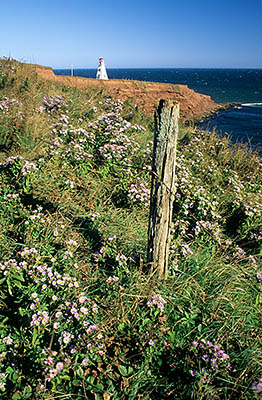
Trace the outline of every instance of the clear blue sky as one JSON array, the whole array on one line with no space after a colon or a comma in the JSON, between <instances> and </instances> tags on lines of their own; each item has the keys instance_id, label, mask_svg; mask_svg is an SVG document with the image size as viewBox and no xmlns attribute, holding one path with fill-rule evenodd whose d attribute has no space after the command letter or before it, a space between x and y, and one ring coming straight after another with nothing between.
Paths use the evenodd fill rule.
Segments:
<instances>
[{"instance_id":1,"label":"clear blue sky","mask_svg":"<svg viewBox=\"0 0 262 400\"><path fill-rule=\"evenodd\" d=\"M0 56L10 56L18 60L59 68L70 68L71 63L76 67L96 68L98 57L104 57L108 68L115 67L262 67L262 0L166 0L162 1L150 0L91 0L12 0L6 1L2 0L0 7L1 12L0 35Z\"/></svg>"}]
</instances>

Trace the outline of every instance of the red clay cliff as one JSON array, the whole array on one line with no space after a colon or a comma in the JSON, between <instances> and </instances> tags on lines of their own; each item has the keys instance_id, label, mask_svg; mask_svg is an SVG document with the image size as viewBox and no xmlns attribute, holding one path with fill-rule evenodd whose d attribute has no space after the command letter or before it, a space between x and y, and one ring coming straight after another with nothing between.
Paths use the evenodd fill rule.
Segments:
<instances>
[{"instance_id":1,"label":"red clay cliff","mask_svg":"<svg viewBox=\"0 0 262 400\"><path fill-rule=\"evenodd\" d=\"M180 117L181 121L190 120L196 120L197 118L206 116L223 107L213 101L210 96L198 93L184 85L178 85L163 83L127 80L102 80L79 77L59 76L55 75L51 68L35 66L35 70L41 77L45 79L62 83L67 86L73 87L77 87L82 89L94 87L103 89L115 99L125 100L130 99L133 104L137 104L144 112L152 114L155 107L158 103L159 99L171 99L180 103Z\"/></svg>"}]
</instances>

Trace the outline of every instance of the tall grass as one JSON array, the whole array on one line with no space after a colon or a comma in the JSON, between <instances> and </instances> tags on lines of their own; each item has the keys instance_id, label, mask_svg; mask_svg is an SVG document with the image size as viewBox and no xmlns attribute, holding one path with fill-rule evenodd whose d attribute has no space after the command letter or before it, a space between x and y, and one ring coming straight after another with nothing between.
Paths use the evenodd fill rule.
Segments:
<instances>
[{"instance_id":1,"label":"tall grass","mask_svg":"<svg viewBox=\"0 0 262 400\"><path fill-rule=\"evenodd\" d=\"M227 139L218 137L215 132L202 132L191 127L181 128L178 153L177 180L168 280L164 282L146 273L146 258L148 199L153 132L152 119L142 114L129 102L123 103L93 89L79 90L44 81L36 75L32 66L19 63L13 60L1 60L0 116L1 160L0 212L1 284L0 341L0 378L1 398L6 399L132 399L257 399L261 388L261 303L262 208L261 195L261 159L246 148L230 147Z\"/></svg>"}]
</instances>

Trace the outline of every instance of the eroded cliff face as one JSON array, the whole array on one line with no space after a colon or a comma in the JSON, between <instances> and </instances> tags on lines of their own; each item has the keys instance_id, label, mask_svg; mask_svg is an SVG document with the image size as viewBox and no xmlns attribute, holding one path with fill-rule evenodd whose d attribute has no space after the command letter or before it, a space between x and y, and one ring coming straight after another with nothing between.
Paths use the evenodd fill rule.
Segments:
<instances>
[{"instance_id":1,"label":"eroded cliff face","mask_svg":"<svg viewBox=\"0 0 262 400\"><path fill-rule=\"evenodd\" d=\"M101 80L78 77L59 76L55 75L51 68L35 66L35 70L41 77L45 79L62 83L68 86L77 87L83 89L93 87L100 89L105 89L113 98L125 101L129 99L147 113L153 113L155 107L158 103L160 99L171 99L180 103L180 117L181 121L190 120L195 120L200 117L206 116L222 107L213 101L210 96L198 93L184 85L179 85L141 81L123 80L111 80L105 81Z\"/></svg>"}]
</instances>

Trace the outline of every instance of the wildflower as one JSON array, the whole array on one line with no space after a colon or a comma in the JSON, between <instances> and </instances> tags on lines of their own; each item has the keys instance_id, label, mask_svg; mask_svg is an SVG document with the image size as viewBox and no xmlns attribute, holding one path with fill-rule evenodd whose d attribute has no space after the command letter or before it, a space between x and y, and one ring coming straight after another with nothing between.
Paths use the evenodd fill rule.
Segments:
<instances>
[{"instance_id":1,"label":"wildflower","mask_svg":"<svg viewBox=\"0 0 262 400\"><path fill-rule=\"evenodd\" d=\"M64 367L64 366L63 362L58 362L56 365L56 369L57 371L61 371Z\"/></svg>"},{"instance_id":2,"label":"wildflower","mask_svg":"<svg viewBox=\"0 0 262 400\"><path fill-rule=\"evenodd\" d=\"M59 298L55 295L53 295L52 298L53 301L55 301Z\"/></svg>"},{"instance_id":3,"label":"wildflower","mask_svg":"<svg viewBox=\"0 0 262 400\"><path fill-rule=\"evenodd\" d=\"M112 237L108 237L107 239L108 241L112 241L117 239L117 236L115 235Z\"/></svg>"},{"instance_id":4,"label":"wildflower","mask_svg":"<svg viewBox=\"0 0 262 400\"><path fill-rule=\"evenodd\" d=\"M104 245L100 250L100 253L103 254L107 249Z\"/></svg>"},{"instance_id":5,"label":"wildflower","mask_svg":"<svg viewBox=\"0 0 262 400\"><path fill-rule=\"evenodd\" d=\"M47 380L49 381L55 377L57 375L58 371L56 369L52 369L51 371L50 369L48 376L47 375Z\"/></svg>"},{"instance_id":6,"label":"wildflower","mask_svg":"<svg viewBox=\"0 0 262 400\"><path fill-rule=\"evenodd\" d=\"M74 182L69 180L68 178L65 182L66 186L67 184L72 190L75 186L75 183Z\"/></svg>"},{"instance_id":7,"label":"wildflower","mask_svg":"<svg viewBox=\"0 0 262 400\"><path fill-rule=\"evenodd\" d=\"M229 359L229 355L223 352L222 356L220 357L224 360L225 360Z\"/></svg>"},{"instance_id":8,"label":"wildflower","mask_svg":"<svg viewBox=\"0 0 262 400\"><path fill-rule=\"evenodd\" d=\"M148 343L151 347L152 346L155 344L155 341L151 339L150 339Z\"/></svg>"},{"instance_id":9,"label":"wildflower","mask_svg":"<svg viewBox=\"0 0 262 400\"><path fill-rule=\"evenodd\" d=\"M86 315L86 313L87 315L89 311L88 310L86 307L81 307L80 310L81 313Z\"/></svg>"},{"instance_id":10,"label":"wildflower","mask_svg":"<svg viewBox=\"0 0 262 400\"><path fill-rule=\"evenodd\" d=\"M260 271L256 273L258 274L256 275L258 280L261 282L262 280L262 272Z\"/></svg>"},{"instance_id":11,"label":"wildflower","mask_svg":"<svg viewBox=\"0 0 262 400\"><path fill-rule=\"evenodd\" d=\"M66 344L68 344L70 341L71 340L69 336L65 336L63 339L63 342Z\"/></svg>"},{"instance_id":12,"label":"wildflower","mask_svg":"<svg viewBox=\"0 0 262 400\"><path fill-rule=\"evenodd\" d=\"M152 307L153 305L160 309L161 313L162 312L164 311L164 303L166 303L166 302L162 297L160 294L154 294L153 296L152 294L151 301L150 299L147 303L148 307Z\"/></svg>"},{"instance_id":13,"label":"wildflower","mask_svg":"<svg viewBox=\"0 0 262 400\"><path fill-rule=\"evenodd\" d=\"M86 295L85 297L82 293L79 298L79 302L82 304L87 300Z\"/></svg>"},{"instance_id":14,"label":"wildflower","mask_svg":"<svg viewBox=\"0 0 262 400\"><path fill-rule=\"evenodd\" d=\"M88 360L89 362L88 358L84 358L82 361L82 365L85 366L89 365L88 364Z\"/></svg>"},{"instance_id":15,"label":"wildflower","mask_svg":"<svg viewBox=\"0 0 262 400\"><path fill-rule=\"evenodd\" d=\"M210 362L212 367L215 367L213 368L218 369L217 360L218 359L211 359Z\"/></svg>"},{"instance_id":16,"label":"wildflower","mask_svg":"<svg viewBox=\"0 0 262 400\"><path fill-rule=\"evenodd\" d=\"M60 323L59 322L55 322L53 326L55 328L53 329L58 329L60 325Z\"/></svg>"},{"instance_id":17,"label":"wildflower","mask_svg":"<svg viewBox=\"0 0 262 400\"><path fill-rule=\"evenodd\" d=\"M66 244L69 246L77 246L78 245L76 241L71 239L67 241L66 240Z\"/></svg>"},{"instance_id":18,"label":"wildflower","mask_svg":"<svg viewBox=\"0 0 262 400\"><path fill-rule=\"evenodd\" d=\"M262 392L262 378L261 378L257 381L259 382L254 382L252 386L252 391L253 389L254 393L258 393Z\"/></svg>"},{"instance_id":19,"label":"wildflower","mask_svg":"<svg viewBox=\"0 0 262 400\"><path fill-rule=\"evenodd\" d=\"M98 312L98 308L96 304L93 304L92 306L92 310L95 314L96 313Z\"/></svg>"},{"instance_id":20,"label":"wildflower","mask_svg":"<svg viewBox=\"0 0 262 400\"><path fill-rule=\"evenodd\" d=\"M87 333L89 333L97 329L97 325L90 325L87 330Z\"/></svg>"},{"instance_id":21,"label":"wildflower","mask_svg":"<svg viewBox=\"0 0 262 400\"><path fill-rule=\"evenodd\" d=\"M2 341L4 344L12 344L13 343L13 339L9 336L5 337L4 337Z\"/></svg>"},{"instance_id":22,"label":"wildflower","mask_svg":"<svg viewBox=\"0 0 262 400\"><path fill-rule=\"evenodd\" d=\"M191 250L187 244L181 244L181 250L184 256L188 255L186 254L193 255L193 251Z\"/></svg>"}]
</instances>

